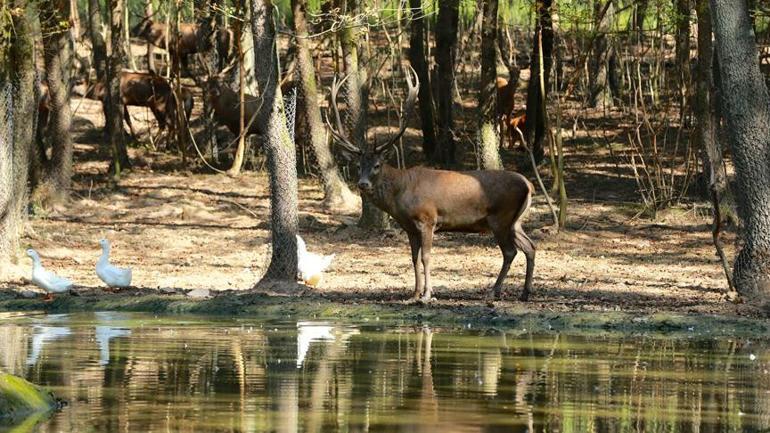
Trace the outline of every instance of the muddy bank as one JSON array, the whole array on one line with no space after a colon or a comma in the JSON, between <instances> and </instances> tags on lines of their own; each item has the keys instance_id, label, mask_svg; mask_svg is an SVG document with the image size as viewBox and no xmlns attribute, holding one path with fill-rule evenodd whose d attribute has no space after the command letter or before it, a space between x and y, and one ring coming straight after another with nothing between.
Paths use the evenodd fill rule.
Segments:
<instances>
[{"instance_id":1,"label":"muddy bank","mask_svg":"<svg viewBox=\"0 0 770 433\"><path fill-rule=\"evenodd\" d=\"M27 299L6 292L0 295L0 311L41 311L51 313L61 313L91 311L130 311L156 313L218 315L282 319L323 320L343 321L356 323L381 321L385 323L410 324L427 324L442 326L521 328L536 331L554 332L571 331L597 333L680 333L684 335L746 335L757 336L767 334L770 329L770 321L761 317L760 311L754 316L683 314L678 312L620 311L562 311L550 309L548 305L505 301L491 305L481 302L436 301L426 306L414 304L401 300L370 301L354 297L346 302L308 291L293 294L228 291L209 292L176 290L172 293L162 293L152 290L133 289L117 294L96 290L80 293L76 296L59 296L52 302L45 302L38 298Z\"/></svg>"}]
</instances>

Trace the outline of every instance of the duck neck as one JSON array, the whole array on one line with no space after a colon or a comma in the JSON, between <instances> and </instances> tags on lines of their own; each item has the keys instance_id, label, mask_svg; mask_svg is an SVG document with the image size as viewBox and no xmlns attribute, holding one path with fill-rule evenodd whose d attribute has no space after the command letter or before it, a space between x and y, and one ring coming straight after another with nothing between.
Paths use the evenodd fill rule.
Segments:
<instances>
[{"instance_id":1,"label":"duck neck","mask_svg":"<svg viewBox=\"0 0 770 433\"><path fill-rule=\"evenodd\" d=\"M99 260L101 263L108 262L109 258L110 248L109 246L103 246L102 249L102 253Z\"/></svg>"}]
</instances>

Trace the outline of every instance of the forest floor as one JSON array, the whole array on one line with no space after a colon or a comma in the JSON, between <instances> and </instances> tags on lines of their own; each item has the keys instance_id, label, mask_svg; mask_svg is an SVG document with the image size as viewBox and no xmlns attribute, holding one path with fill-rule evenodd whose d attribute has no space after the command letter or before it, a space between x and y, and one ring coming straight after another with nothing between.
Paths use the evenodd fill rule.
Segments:
<instances>
[{"instance_id":1,"label":"forest floor","mask_svg":"<svg viewBox=\"0 0 770 433\"><path fill-rule=\"evenodd\" d=\"M71 200L45 214L34 216L23 244L39 251L45 266L77 282L79 293L93 299L110 299L113 306L124 302L140 309L135 296L183 296L189 289L209 289L215 298L251 290L268 266L270 244L268 179L264 173L247 172L237 178L184 169L177 156L136 147L129 150L135 167L115 184L106 177L107 164L98 151L101 134L100 106L92 101L75 102L76 171ZM711 241L710 211L707 204L695 202L659 213L655 222L641 215L634 178L611 158L607 150L579 143L569 147L566 167L570 204L567 231L555 232L543 195L539 191L523 226L538 246L533 294L529 303L515 301L523 283L525 261L522 254L517 255L505 284L504 300L495 304L497 310L539 312L558 315L568 312L618 312L631 315L688 314L757 318L766 315L761 309L725 300L725 278ZM414 286L407 237L399 228L379 234L356 228L357 215L331 215L321 205L322 189L318 179L300 179L299 197L300 231L312 252L337 255L319 287L306 289L293 298L347 305L385 306L393 311L405 306ZM434 245L432 276L436 301L417 315L444 309L489 314L486 301L503 259L491 235L438 233ZM104 236L112 242L112 263L133 268L133 289L116 294L104 292L93 268L100 253L98 240ZM24 304L36 289L27 280L31 263L25 256L0 282L1 309L40 307L40 302ZM733 256L735 235L727 232L725 241L729 258ZM417 141L412 133L406 139Z\"/></svg>"}]
</instances>

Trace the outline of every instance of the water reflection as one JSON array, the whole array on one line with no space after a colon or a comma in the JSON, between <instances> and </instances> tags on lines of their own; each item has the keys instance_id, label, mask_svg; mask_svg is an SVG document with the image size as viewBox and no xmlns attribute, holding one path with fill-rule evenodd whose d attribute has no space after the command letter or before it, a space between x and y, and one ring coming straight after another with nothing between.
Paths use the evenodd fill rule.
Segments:
<instances>
[{"instance_id":1,"label":"water reflection","mask_svg":"<svg viewBox=\"0 0 770 433\"><path fill-rule=\"evenodd\" d=\"M27 365L35 365L45 345L68 336L71 334L70 328L66 327L40 326L33 326L33 334L30 352L26 361Z\"/></svg>"},{"instance_id":2,"label":"water reflection","mask_svg":"<svg viewBox=\"0 0 770 433\"><path fill-rule=\"evenodd\" d=\"M26 318L7 320L0 326L1 368L54 388L71 405L38 427L39 432L130 431L219 432L473 432L722 432L757 431L770 426L770 346L767 341L656 338L635 336L625 338L490 331L467 331L429 327L344 326L315 322L283 323L124 315L74 315L56 319ZM66 329L68 333L40 340L43 330ZM43 342L36 351L35 338Z\"/></svg>"}]
</instances>

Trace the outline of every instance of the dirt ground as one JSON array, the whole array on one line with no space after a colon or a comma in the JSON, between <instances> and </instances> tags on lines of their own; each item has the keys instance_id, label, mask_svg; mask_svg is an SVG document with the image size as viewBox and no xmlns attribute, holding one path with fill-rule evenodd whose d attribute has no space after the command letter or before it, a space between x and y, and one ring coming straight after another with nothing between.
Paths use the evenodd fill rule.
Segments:
<instances>
[{"instance_id":1,"label":"dirt ground","mask_svg":"<svg viewBox=\"0 0 770 433\"><path fill-rule=\"evenodd\" d=\"M114 185L106 177L107 163L98 153L102 123L100 104L75 98L76 173L71 201L45 214L33 217L23 246L38 249L45 266L85 287L101 287L93 268L100 253L98 240L105 236L113 242L112 263L133 268L135 286L146 289L175 289L250 290L266 269L269 257L269 196L267 175L249 172L237 178L182 169L177 157L140 148L130 149L135 168ZM618 311L648 313L667 312L759 316L763 313L747 305L724 300L725 279L711 242L709 207L695 203L666 211L654 222L638 215L633 176L617 167L606 151L580 142L568 147L567 167L570 202L568 231L556 234L542 194L538 194L524 225L538 247L533 295L529 307L549 311ZM413 281L407 238L400 229L378 234L356 228L357 215L331 215L321 207L322 189L317 179L300 179L299 199L300 229L311 251L337 255L334 263L316 292L331 300L347 303L399 303L410 297ZM491 235L440 234L434 243L433 280L438 305L483 305L503 259ZM5 273L0 290L17 292L36 289L26 281L32 262L25 257ZM519 253L506 281L503 305L513 303L523 283L524 257ZM144 129L142 110L135 110L135 124ZM732 258L734 234L728 233L725 242ZM411 129L406 138L417 142Z\"/></svg>"}]
</instances>

